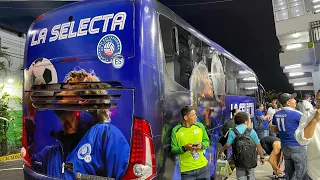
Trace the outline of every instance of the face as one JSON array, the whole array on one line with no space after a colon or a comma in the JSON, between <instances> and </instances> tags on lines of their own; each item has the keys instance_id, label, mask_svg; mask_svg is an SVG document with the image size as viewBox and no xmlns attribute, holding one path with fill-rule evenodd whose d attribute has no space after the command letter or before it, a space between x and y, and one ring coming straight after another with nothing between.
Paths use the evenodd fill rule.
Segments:
<instances>
[{"instance_id":1,"label":"face","mask_svg":"<svg viewBox=\"0 0 320 180\"><path fill-rule=\"evenodd\" d=\"M55 111L55 112L60 119L63 126L64 130L66 134L71 134L76 132L78 127L79 121L77 117L77 112L73 111L69 111L59 110L60 111ZM77 94L73 91L63 91L59 93L58 92L57 96L62 96L62 99L58 101L61 104L80 103L82 99L78 96L75 95ZM75 89L80 87L75 87L68 85L70 86L64 87L67 89Z\"/></svg>"},{"instance_id":2,"label":"face","mask_svg":"<svg viewBox=\"0 0 320 180\"><path fill-rule=\"evenodd\" d=\"M184 115L184 120L191 124L194 124L196 122L196 118L197 118L195 110L190 111L185 117Z\"/></svg>"},{"instance_id":3,"label":"face","mask_svg":"<svg viewBox=\"0 0 320 180\"><path fill-rule=\"evenodd\" d=\"M262 105L258 108L263 111L264 110L264 106Z\"/></svg>"},{"instance_id":4,"label":"face","mask_svg":"<svg viewBox=\"0 0 320 180\"><path fill-rule=\"evenodd\" d=\"M317 93L315 98L316 102L316 109L320 109L320 92L318 93Z\"/></svg>"},{"instance_id":5,"label":"face","mask_svg":"<svg viewBox=\"0 0 320 180\"><path fill-rule=\"evenodd\" d=\"M296 100L293 98L292 98L288 100L287 105L292 108L296 108Z\"/></svg>"},{"instance_id":6,"label":"face","mask_svg":"<svg viewBox=\"0 0 320 180\"><path fill-rule=\"evenodd\" d=\"M277 99L273 99L272 102L272 104L277 104Z\"/></svg>"}]
</instances>

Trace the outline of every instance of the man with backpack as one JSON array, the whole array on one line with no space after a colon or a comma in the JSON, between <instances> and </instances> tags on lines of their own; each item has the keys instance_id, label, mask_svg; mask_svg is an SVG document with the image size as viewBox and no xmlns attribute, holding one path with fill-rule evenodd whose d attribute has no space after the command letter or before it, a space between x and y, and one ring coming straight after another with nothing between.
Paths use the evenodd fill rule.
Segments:
<instances>
[{"instance_id":1,"label":"man with backpack","mask_svg":"<svg viewBox=\"0 0 320 180\"><path fill-rule=\"evenodd\" d=\"M248 128L248 123L250 118L248 113L244 112L238 112L234 119L236 126L233 130L230 130L228 137L227 143L218 152L222 152L229 148L232 144L233 158L235 162L237 179L240 180L244 179L255 180L254 169L257 165L257 148L260 155L260 160L261 164L264 164L264 156L262 148L260 144L260 141L254 129Z\"/></svg>"}]
</instances>

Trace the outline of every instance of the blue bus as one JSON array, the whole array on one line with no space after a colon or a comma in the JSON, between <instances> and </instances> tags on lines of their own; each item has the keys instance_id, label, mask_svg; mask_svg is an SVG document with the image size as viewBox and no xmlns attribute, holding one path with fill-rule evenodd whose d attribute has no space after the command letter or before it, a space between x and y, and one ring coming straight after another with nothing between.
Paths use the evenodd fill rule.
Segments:
<instances>
[{"instance_id":1,"label":"blue bus","mask_svg":"<svg viewBox=\"0 0 320 180\"><path fill-rule=\"evenodd\" d=\"M253 116L256 102L262 100L262 91L256 75L249 67L223 48L206 37L162 4L154 0L90 0L70 4L41 15L33 22L28 31L25 54L24 72L23 133L21 154L24 160L24 179L180 179L178 160L171 152L171 129L181 121L180 108L186 105L191 105L196 109L198 120L205 125L211 141L210 147L203 152L208 159L211 177L215 176L216 155L223 126L231 117L230 110L236 108L248 112Z\"/></svg>"}]
</instances>

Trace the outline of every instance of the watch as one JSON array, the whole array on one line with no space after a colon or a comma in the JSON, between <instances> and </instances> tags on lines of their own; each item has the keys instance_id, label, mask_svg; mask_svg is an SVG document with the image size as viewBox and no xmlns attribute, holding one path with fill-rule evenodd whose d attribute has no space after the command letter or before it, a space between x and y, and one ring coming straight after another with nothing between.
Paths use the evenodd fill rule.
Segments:
<instances>
[{"instance_id":1,"label":"watch","mask_svg":"<svg viewBox=\"0 0 320 180\"><path fill-rule=\"evenodd\" d=\"M260 159L266 159L264 157L260 157Z\"/></svg>"}]
</instances>

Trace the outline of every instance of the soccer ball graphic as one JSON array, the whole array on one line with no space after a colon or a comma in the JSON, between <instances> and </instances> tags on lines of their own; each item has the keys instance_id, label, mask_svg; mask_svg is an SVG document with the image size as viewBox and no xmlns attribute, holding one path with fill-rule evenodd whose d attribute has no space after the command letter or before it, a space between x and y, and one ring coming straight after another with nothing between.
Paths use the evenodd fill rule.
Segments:
<instances>
[{"instance_id":1,"label":"soccer ball graphic","mask_svg":"<svg viewBox=\"0 0 320 180\"><path fill-rule=\"evenodd\" d=\"M57 83L57 74L56 70L53 65L48 59L44 58L38 58L31 64L28 72L30 80L34 83L30 85L50 84Z\"/></svg>"},{"instance_id":2,"label":"soccer ball graphic","mask_svg":"<svg viewBox=\"0 0 320 180\"><path fill-rule=\"evenodd\" d=\"M104 47L104 51L107 56L111 56L113 53L115 49L115 47L113 43L111 42L107 42Z\"/></svg>"}]
</instances>

